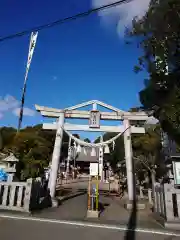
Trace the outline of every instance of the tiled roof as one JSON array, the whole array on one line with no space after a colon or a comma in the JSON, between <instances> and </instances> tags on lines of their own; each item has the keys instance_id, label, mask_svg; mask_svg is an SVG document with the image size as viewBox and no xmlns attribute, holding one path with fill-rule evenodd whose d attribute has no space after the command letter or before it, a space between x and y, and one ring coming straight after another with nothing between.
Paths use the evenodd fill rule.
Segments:
<instances>
[{"instance_id":1,"label":"tiled roof","mask_svg":"<svg viewBox=\"0 0 180 240\"><path fill-rule=\"evenodd\" d=\"M6 157L7 155L3 153L0 152L0 159L2 159Z\"/></svg>"},{"instance_id":2,"label":"tiled roof","mask_svg":"<svg viewBox=\"0 0 180 240\"><path fill-rule=\"evenodd\" d=\"M1 158L1 161L12 162L18 162L19 160L14 156L15 155L11 153L9 156L6 156L4 153L4 157Z\"/></svg>"},{"instance_id":3,"label":"tiled roof","mask_svg":"<svg viewBox=\"0 0 180 240\"><path fill-rule=\"evenodd\" d=\"M93 151L89 148L85 148L85 152L84 150L82 147L81 154L80 152L76 160L76 161L87 162L98 162L98 152L96 149L96 156L91 156L91 151ZM86 155L85 153L86 151Z\"/></svg>"}]
</instances>

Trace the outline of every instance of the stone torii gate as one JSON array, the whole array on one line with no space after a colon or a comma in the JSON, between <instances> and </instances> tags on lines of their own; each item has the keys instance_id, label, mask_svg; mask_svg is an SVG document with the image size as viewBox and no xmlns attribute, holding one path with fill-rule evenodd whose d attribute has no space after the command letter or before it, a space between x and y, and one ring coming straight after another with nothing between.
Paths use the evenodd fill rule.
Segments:
<instances>
[{"instance_id":1,"label":"stone torii gate","mask_svg":"<svg viewBox=\"0 0 180 240\"><path fill-rule=\"evenodd\" d=\"M124 139L125 155L127 175L128 197L131 203L134 199L134 192L133 161L132 148L131 137L131 133L145 133L144 127L138 127L131 125L130 121L146 121L149 119L148 115L144 112L126 112L97 100L94 100L83 103L64 109L58 109L35 105L36 110L40 112L42 116L51 118L55 118L58 120L54 123L43 123L43 129L56 130L56 135L53 153L52 159L52 163L50 175L49 184L50 193L52 200L55 196L56 182L60 156L61 154L61 148L63 135L63 131L84 131L103 132L124 133ZM89 125L80 125L72 124L65 122L65 119L89 119ZM124 124L117 126L104 126L100 124L100 120L113 120L122 121ZM92 105L92 111L79 110L77 109L91 105ZM100 112L98 109L98 105L112 111ZM103 168L103 162L101 162L101 168Z\"/></svg>"}]
</instances>

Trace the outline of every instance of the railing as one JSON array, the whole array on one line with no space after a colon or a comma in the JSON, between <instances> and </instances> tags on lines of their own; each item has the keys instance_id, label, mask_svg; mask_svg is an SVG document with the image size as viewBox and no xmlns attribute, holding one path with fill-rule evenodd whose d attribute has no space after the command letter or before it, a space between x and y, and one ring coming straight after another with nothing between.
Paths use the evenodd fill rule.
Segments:
<instances>
[{"instance_id":1,"label":"railing","mask_svg":"<svg viewBox=\"0 0 180 240\"><path fill-rule=\"evenodd\" d=\"M180 221L180 189L178 189L174 188L174 184L173 182L169 184L168 183L164 184L156 183L155 186L155 191L154 206L154 210L159 216L163 217L167 221L173 222Z\"/></svg>"},{"instance_id":2,"label":"railing","mask_svg":"<svg viewBox=\"0 0 180 240\"><path fill-rule=\"evenodd\" d=\"M32 179L28 179L27 182L0 182L0 209L7 210L13 210L18 211L29 212L29 211L31 196L32 183L33 181Z\"/></svg>"},{"instance_id":3,"label":"railing","mask_svg":"<svg viewBox=\"0 0 180 240\"><path fill-rule=\"evenodd\" d=\"M154 212L161 216L161 217L166 218L166 211L165 198L165 194L164 185L165 184L155 183L154 188Z\"/></svg>"},{"instance_id":4,"label":"railing","mask_svg":"<svg viewBox=\"0 0 180 240\"><path fill-rule=\"evenodd\" d=\"M29 179L25 182L0 182L0 210L9 210L25 212L30 212L34 210L41 209L45 207L49 207L51 204L51 199L49 194L46 188L43 187L41 183L41 178L37 178L35 179Z\"/></svg>"},{"instance_id":5,"label":"railing","mask_svg":"<svg viewBox=\"0 0 180 240\"><path fill-rule=\"evenodd\" d=\"M165 201L166 213L166 217L167 221L180 221L180 189L178 189L174 188L174 183L173 180L171 184L164 184Z\"/></svg>"}]
</instances>

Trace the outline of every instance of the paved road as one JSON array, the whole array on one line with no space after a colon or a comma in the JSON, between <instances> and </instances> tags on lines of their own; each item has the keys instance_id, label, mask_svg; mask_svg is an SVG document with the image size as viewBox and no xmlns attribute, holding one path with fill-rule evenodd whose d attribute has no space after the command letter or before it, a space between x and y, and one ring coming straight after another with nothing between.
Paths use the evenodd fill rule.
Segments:
<instances>
[{"instance_id":1,"label":"paved road","mask_svg":"<svg viewBox=\"0 0 180 240\"><path fill-rule=\"evenodd\" d=\"M83 194L85 195L78 196L63 202L59 208L51 208L38 213L35 213L34 216L40 218L44 218L60 220L78 221L89 220L86 218L87 212L87 194ZM100 223L128 225L131 218L131 213L125 209L122 205L120 198L113 198L104 196L100 196L100 204L102 208L102 212L99 219L96 221ZM140 227L158 229L163 229L152 217L148 215L150 213L146 211L139 211L133 221L135 221L135 226Z\"/></svg>"},{"instance_id":2,"label":"paved road","mask_svg":"<svg viewBox=\"0 0 180 240\"><path fill-rule=\"evenodd\" d=\"M87 194L84 194L62 202L60 206L57 208L50 208L46 210L43 210L43 211L36 214L33 216L46 218L53 219L73 220L81 220L85 219L87 212Z\"/></svg>"},{"instance_id":3,"label":"paved road","mask_svg":"<svg viewBox=\"0 0 180 240\"><path fill-rule=\"evenodd\" d=\"M165 235L161 235L153 233L137 233L131 232L127 233L124 231L98 228L94 227L84 227L80 226L70 225L59 223L45 222L24 220L10 219L0 218L0 235L1 239L10 240L14 239L23 240L55 240L59 239L72 240L81 240L79 239L88 240L107 240L111 239L124 240L145 240L143 239L150 240L153 238L153 240L176 240L180 239L180 237L171 236Z\"/></svg>"}]
</instances>

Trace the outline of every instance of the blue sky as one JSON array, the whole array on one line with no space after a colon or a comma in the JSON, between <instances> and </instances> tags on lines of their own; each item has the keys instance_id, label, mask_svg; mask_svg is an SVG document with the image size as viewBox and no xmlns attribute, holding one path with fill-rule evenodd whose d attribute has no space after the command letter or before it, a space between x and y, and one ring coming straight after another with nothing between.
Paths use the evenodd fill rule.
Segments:
<instances>
[{"instance_id":1,"label":"blue sky","mask_svg":"<svg viewBox=\"0 0 180 240\"><path fill-rule=\"evenodd\" d=\"M35 112L34 104L36 104L59 108L65 108L86 101L96 99L107 103L123 110L127 110L132 107L139 105L138 93L143 87L144 74L137 75L133 71L133 67L137 61L137 57L141 54L139 49L134 45L126 45L122 35L121 15L123 10L113 9L117 12L104 12L107 17L101 14L97 14L39 32L37 43L29 73L27 91L25 104L26 110L23 122L23 126L37 124L42 122L41 116ZM3 36L36 26L83 11L102 3L107 3L107 0L96 1L86 0L81 1L71 0L45 0L31 1L21 0L17 1L7 0L1 0L0 7L1 36ZM0 94L0 126L17 126L17 109L19 106L28 52L30 34L22 37L11 40L0 42L0 79L1 83Z\"/></svg>"}]
</instances>

